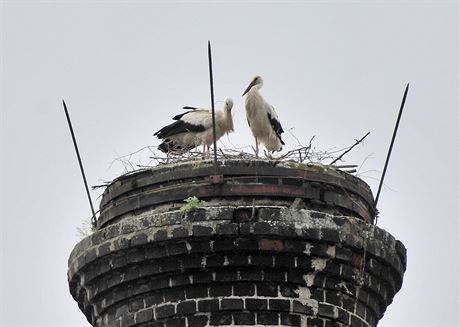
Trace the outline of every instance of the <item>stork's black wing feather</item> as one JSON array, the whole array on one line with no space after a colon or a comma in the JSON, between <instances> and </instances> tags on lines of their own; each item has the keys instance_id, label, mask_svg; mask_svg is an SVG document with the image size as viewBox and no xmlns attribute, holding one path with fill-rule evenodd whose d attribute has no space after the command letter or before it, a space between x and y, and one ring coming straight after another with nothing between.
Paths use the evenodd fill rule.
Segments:
<instances>
[{"instance_id":1,"label":"stork's black wing feather","mask_svg":"<svg viewBox=\"0 0 460 327\"><path fill-rule=\"evenodd\" d=\"M282 145L286 144L282 141L281 135L284 131L279 121L274 117L272 117L270 113L267 113L267 115L271 125L280 141Z\"/></svg>"},{"instance_id":2,"label":"stork's black wing feather","mask_svg":"<svg viewBox=\"0 0 460 327\"><path fill-rule=\"evenodd\" d=\"M175 135L185 132L200 132L205 131L205 127L202 125L198 125L187 123L182 120L177 120L171 124L164 127L155 133L154 136L156 136L161 139L162 139Z\"/></svg>"}]
</instances>

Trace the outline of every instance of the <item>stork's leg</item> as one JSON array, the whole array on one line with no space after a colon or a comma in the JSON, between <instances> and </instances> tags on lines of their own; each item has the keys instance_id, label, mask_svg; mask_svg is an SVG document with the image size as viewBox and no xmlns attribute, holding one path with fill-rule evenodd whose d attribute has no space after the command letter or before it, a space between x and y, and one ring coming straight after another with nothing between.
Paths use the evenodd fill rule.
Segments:
<instances>
[{"instance_id":1,"label":"stork's leg","mask_svg":"<svg viewBox=\"0 0 460 327\"><path fill-rule=\"evenodd\" d=\"M255 137L255 141L256 145L255 154L256 158L259 158L258 153L259 153L258 142L257 137Z\"/></svg>"},{"instance_id":2,"label":"stork's leg","mask_svg":"<svg viewBox=\"0 0 460 327\"><path fill-rule=\"evenodd\" d=\"M207 145L203 144L203 153L206 153L206 146Z\"/></svg>"}]
</instances>

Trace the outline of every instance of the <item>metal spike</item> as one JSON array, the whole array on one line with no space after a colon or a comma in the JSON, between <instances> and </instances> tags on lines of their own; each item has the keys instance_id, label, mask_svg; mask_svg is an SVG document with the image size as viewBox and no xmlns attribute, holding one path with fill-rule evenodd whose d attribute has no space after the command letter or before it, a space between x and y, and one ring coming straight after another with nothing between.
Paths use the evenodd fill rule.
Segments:
<instances>
[{"instance_id":1,"label":"metal spike","mask_svg":"<svg viewBox=\"0 0 460 327\"><path fill-rule=\"evenodd\" d=\"M72 126L72 124L70 118L65 101L63 100L62 100L64 108L65 113L69 127L74 146L79 164L84 183L89 202L91 209L92 215L92 219L91 219L93 226L96 226L96 216L91 198L86 178L84 170L79 151L78 147Z\"/></svg>"},{"instance_id":2,"label":"metal spike","mask_svg":"<svg viewBox=\"0 0 460 327\"><path fill-rule=\"evenodd\" d=\"M405 103L408 92L409 87L409 83L408 83L405 89L399 112L395 126L389 149L387 155L379 186L376 197L374 203L374 208L376 209L385 176L392 150L396 136L400 121ZM376 212L378 212L377 209Z\"/></svg>"}]
</instances>

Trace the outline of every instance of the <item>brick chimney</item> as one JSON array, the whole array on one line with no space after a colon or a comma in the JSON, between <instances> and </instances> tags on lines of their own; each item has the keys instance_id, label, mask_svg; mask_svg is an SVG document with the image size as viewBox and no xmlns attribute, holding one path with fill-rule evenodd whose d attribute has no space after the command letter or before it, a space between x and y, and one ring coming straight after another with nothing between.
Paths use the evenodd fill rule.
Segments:
<instances>
[{"instance_id":1,"label":"brick chimney","mask_svg":"<svg viewBox=\"0 0 460 327\"><path fill-rule=\"evenodd\" d=\"M354 176L326 166L310 166L261 160L228 160L220 162L219 171L223 178L210 178L214 173L211 161L196 161L160 166L123 175L113 181L106 189L101 200L97 231L76 245L69 258L68 279L71 293L92 326L126 327L131 326L181 327L224 326L346 326L361 327L376 326L401 285L406 265L406 251L402 243L385 231L373 225L373 196L367 184ZM180 210L186 198L195 196L204 202L196 206L190 205L188 211Z\"/></svg>"}]
</instances>

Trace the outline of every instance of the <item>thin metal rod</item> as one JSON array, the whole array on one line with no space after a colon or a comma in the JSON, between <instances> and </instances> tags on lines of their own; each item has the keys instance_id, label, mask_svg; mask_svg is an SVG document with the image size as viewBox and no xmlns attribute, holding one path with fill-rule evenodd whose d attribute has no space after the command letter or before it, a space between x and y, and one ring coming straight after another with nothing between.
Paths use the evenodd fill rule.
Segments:
<instances>
[{"instance_id":1,"label":"thin metal rod","mask_svg":"<svg viewBox=\"0 0 460 327\"><path fill-rule=\"evenodd\" d=\"M86 178L84 170L79 151L72 125L70 118L65 101L63 99L63 105L70 131L74 146L79 164L84 183L87 195L91 209L92 215L92 224L96 226L96 220L95 216L96 216L91 198Z\"/></svg>"},{"instance_id":2,"label":"thin metal rod","mask_svg":"<svg viewBox=\"0 0 460 327\"><path fill-rule=\"evenodd\" d=\"M214 95L213 76L212 64L211 45L209 40L208 43L208 55L209 65L210 85L211 101L212 115L213 137L214 163L213 161L214 169L214 174L217 175L217 154L216 133L215 111L214 99Z\"/></svg>"},{"instance_id":3,"label":"thin metal rod","mask_svg":"<svg viewBox=\"0 0 460 327\"><path fill-rule=\"evenodd\" d=\"M387 155L379 186L376 197L374 203L374 209L375 207L376 209L379 198L383 183L388 165L392 150L396 136L400 121L405 103L409 87L409 83L408 83L405 90L396 123L393 134L389 149Z\"/></svg>"}]
</instances>

